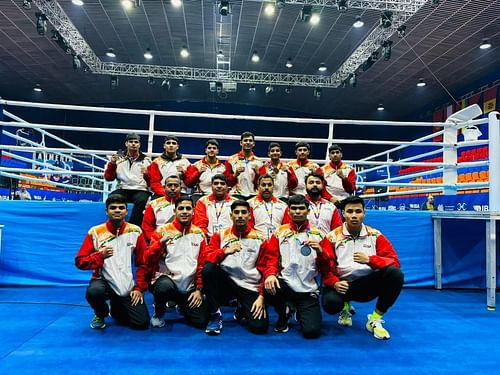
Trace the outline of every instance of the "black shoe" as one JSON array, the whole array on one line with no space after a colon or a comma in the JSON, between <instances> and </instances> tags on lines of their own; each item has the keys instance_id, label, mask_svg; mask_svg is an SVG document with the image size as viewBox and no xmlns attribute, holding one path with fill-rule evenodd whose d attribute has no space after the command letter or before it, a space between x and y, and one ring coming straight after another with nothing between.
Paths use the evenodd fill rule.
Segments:
<instances>
[{"instance_id":1,"label":"black shoe","mask_svg":"<svg viewBox=\"0 0 500 375\"><path fill-rule=\"evenodd\" d=\"M275 331L280 333L284 333L288 332L289 328L288 324L293 312L293 310L288 306L286 306L286 311L284 315L279 316L274 329Z\"/></svg>"},{"instance_id":2,"label":"black shoe","mask_svg":"<svg viewBox=\"0 0 500 375\"><path fill-rule=\"evenodd\" d=\"M244 310L240 303L238 303L235 310L233 317L235 321L241 321L245 319L245 315Z\"/></svg>"}]
</instances>

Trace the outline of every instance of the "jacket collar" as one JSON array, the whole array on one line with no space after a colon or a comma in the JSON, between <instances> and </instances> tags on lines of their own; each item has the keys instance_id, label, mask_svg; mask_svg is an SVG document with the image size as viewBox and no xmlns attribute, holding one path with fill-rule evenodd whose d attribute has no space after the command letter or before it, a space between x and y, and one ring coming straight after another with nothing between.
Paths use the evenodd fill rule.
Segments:
<instances>
[{"instance_id":1,"label":"jacket collar","mask_svg":"<svg viewBox=\"0 0 500 375\"><path fill-rule=\"evenodd\" d=\"M106 224L106 227L109 232L115 234L117 233L116 229L113 225L111 221L111 220L108 219L105 224ZM126 225L127 227L127 223L124 219L124 221L122 221L118 229L118 235L122 234L124 232Z\"/></svg>"},{"instance_id":2,"label":"jacket collar","mask_svg":"<svg viewBox=\"0 0 500 375\"><path fill-rule=\"evenodd\" d=\"M347 228L347 224L345 222L342 227L342 234L346 237L352 237ZM362 224L361 230L359 234L359 237L366 237L368 234L367 228L366 228L365 224Z\"/></svg>"},{"instance_id":3,"label":"jacket collar","mask_svg":"<svg viewBox=\"0 0 500 375\"><path fill-rule=\"evenodd\" d=\"M178 153L172 158L168 156L168 154L164 152L160 157L167 161L173 161L178 160L182 158L182 154Z\"/></svg>"},{"instance_id":4,"label":"jacket collar","mask_svg":"<svg viewBox=\"0 0 500 375\"><path fill-rule=\"evenodd\" d=\"M191 227L191 221L188 226L184 226L177 220L179 219L175 218L172 223L176 229L183 233L189 232L189 231Z\"/></svg>"},{"instance_id":5,"label":"jacket collar","mask_svg":"<svg viewBox=\"0 0 500 375\"><path fill-rule=\"evenodd\" d=\"M252 229L251 225L248 222L246 229L241 233L238 231L234 225L231 227L231 231L235 236L243 238L247 236L248 234Z\"/></svg>"},{"instance_id":6,"label":"jacket collar","mask_svg":"<svg viewBox=\"0 0 500 375\"><path fill-rule=\"evenodd\" d=\"M298 227L296 223L292 220L289 224L291 230L297 232L303 232L307 230L310 226L309 221L307 220L300 225L300 227Z\"/></svg>"}]
</instances>

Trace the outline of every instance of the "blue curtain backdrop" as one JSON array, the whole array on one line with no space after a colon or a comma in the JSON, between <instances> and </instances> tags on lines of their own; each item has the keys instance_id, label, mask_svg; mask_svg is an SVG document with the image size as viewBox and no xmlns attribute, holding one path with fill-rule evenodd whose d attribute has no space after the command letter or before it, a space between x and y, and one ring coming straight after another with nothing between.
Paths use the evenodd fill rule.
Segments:
<instances>
[{"instance_id":1,"label":"blue curtain backdrop","mask_svg":"<svg viewBox=\"0 0 500 375\"><path fill-rule=\"evenodd\" d=\"M104 203L87 202L8 201L0 201L0 224L6 225L3 230L0 258L0 285L25 285L70 286L85 285L90 277L90 272L77 270L74 265L74 258L89 228L105 221ZM434 286L432 220L429 212L373 211L367 212L366 223L382 231L394 245L400 257L402 266L406 276L406 286L429 287ZM443 285L451 287L485 288L484 223L458 220L443 220Z\"/></svg>"}]
</instances>

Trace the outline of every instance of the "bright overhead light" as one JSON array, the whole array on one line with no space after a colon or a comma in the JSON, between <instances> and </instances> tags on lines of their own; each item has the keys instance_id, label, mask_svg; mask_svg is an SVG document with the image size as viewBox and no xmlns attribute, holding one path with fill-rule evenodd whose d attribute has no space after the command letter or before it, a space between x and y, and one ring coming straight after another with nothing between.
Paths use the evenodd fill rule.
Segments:
<instances>
[{"instance_id":1,"label":"bright overhead light","mask_svg":"<svg viewBox=\"0 0 500 375\"><path fill-rule=\"evenodd\" d=\"M182 0L171 0L171 4L173 7L178 8L182 6Z\"/></svg>"},{"instance_id":2,"label":"bright overhead light","mask_svg":"<svg viewBox=\"0 0 500 375\"><path fill-rule=\"evenodd\" d=\"M269 86L266 86L265 90L265 94L267 95L273 92L274 89L273 86L267 85Z\"/></svg>"},{"instance_id":3,"label":"bright overhead light","mask_svg":"<svg viewBox=\"0 0 500 375\"><path fill-rule=\"evenodd\" d=\"M149 60L153 58L153 56L151 52L150 48L147 48L144 54L144 58L148 59Z\"/></svg>"},{"instance_id":4,"label":"bright overhead light","mask_svg":"<svg viewBox=\"0 0 500 375\"><path fill-rule=\"evenodd\" d=\"M488 39L483 39L479 47L479 48L485 50L483 49L488 49L492 46Z\"/></svg>"},{"instance_id":5,"label":"bright overhead light","mask_svg":"<svg viewBox=\"0 0 500 375\"><path fill-rule=\"evenodd\" d=\"M397 34L399 38L403 38L405 36L406 32L406 26L404 25L400 25L397 29Z\"/></svg>"},{"instance_id":6,"label":"bright overhead light","mask_svg":"<svg viewBox=\"0 0 500 375\"><path fill-rule=\"evenodd\" d=\"M289 58L286 63L285 66L290 69L291 67L292 69L293 65L291 58Z\"/></svg>"},{"instance_id":7,"label":"bright overhead light","mask_svg":"<svg viewBox=\"0 0 500 375\"><path fill-rule=\"evenodd\" d=\"M169 80L165 79L164 79L161 84L161 87L166 90L170 90L171 84Z\"/></svg>"},{"instance_id":8,"label":"bright overhead light","mask_svg":"<svg viewBox=\"0 0 500 375\"><path fill-rule=\"evenodd\" d=\"M273 16L275 12L275 5L270 3L269 2L266 6L265 4L264 13L268 16Z\"/></svg>"},{"instance_id":9,"label":"bright overhead light","mask_svg":"<svg viewBox=\"0 0 500 375\"><path fill-rule=\"evenodd\" d=\"M189 56L189 52L186 46L183 46L181 49L180 53L181 57L186 58Z\"/></svg>"},{"instance_id":10,"label":"bright overhead light","mask_svg":"<svg viewBox=\"0 0 500 375\"><path fill-rule=\"evenodd\" d=\"M357 16L354 23L353 22L353 27L358 28L360 28L364 26L364 22L362 21L361 16Z\"/></svg>"},{"instance_id":11,"label":"bright overhead light","mask_svg":"<svg viewBox=\"0 0 500 375\"><path fill-rule=\"evenodd\" d=\"M155 84L155 80L154 77L149 77L147 81L149 85L153 85Z\"/></svg>"},{"instance_id":12,"label":"bright overhead light","mask_svg":"<svg viewBox=\"0 0 500 375\"><path fill-rule=\"evenodd\" d=\"M256 90L256 86L252 84L252 85L249 86L249 92L255 92Z\"/></svg>"},{"instance_id":13,"label":"bright overhead light","mask_svg":"<svg viewBox=\"0 0 500 375\"><path fill-rule=\"evenodd\" d=\"M318 71L323 72L325 72L327 69L326 65L324 64L326 63L321 63L319 67L318 66Z\"/></svg>"},{"instance_id":14,"label":"bright overhead light","mask_svg":"<svg viewBox=\"0 0 500 375\"><path fill-rule=\"evenodd\" d=\"M377 108L377 111L384 111L385 109L382 103L380 103Z\"/></svg>"},{"instance_id":15,"label":"bright overhead light","mask_svg":"<svg viewBox=\"0 0 500 375\"><path fill-rule=\"evenodd\" d=\"M252 55L251 60L252 62L256 63L260 61L260 58L256 50L255 50Z\"/></svg>"},{"instance_id":16,"label":"bright overhead light","mask_svg":"<svg viewBox=\"0 0 500 375\"><path fill-rule=\"evenodd\" d=\"M293 86L289 85L285 87L284 91L286 94L290 94L292 91L292 87Z\"/></svg>"},{"instance_id":17,"label":"bright overhead light","mask_svg":"<svg viewBox=\"0 0 500 375\"><path fill-rule=\"evenodd\" d=\"M178 85L180 86L178 87L182 87L186 86L187 83L185 79L184 79L180 81Z\"/></svg>"},{"instance_id":18,"label":"bright overhead light","mask_svg":"<svg viewBox=\"0 0 500 375\"><path fill-rule=\"evenodd\" d=\"M45 14L38 12L35 15L37 20L36 23L36 29L39 35L45 35L45 34L47 31L47 18Z\"/></svg>"},{"instance_id":19,"label":"bright overhead light","mask_svg":"<svg viewBox=\"0 0 500 375\"><path fill-rule=\"evenodd\" d=\"M32 5L32 0L23 0L23 8L27 9L31 9Z\"/></svg>"},{"instance_id":20,"label":"bright overhead light","mask_svg":"<svg viewBox=\"0 0 500 375\"><path fill-rule=\"evenodd\" d=\"M81 0L72 0L72 3L75 5L80 6L84 5L84 2Z\"/></svg>"},{"instance_id":21,"label":"bright overhead light","mask_svg":"<svg viewBox=\"0 0 500 375\"><path fill-rule=\"evenodd\" d=\"M313 13L311 16L310 21L309 21L312 25L316 25L319 24L320 20L320 15L317 13Z\"/></svg>"},{"instance_id":22,"label":"bright overhead light","mask_svg":"<svg viewBox=\"0 0 500 375\"><path fill-rule=\"evenodd\" d=\"M426 83L423 78L421 78L418 80L417 87L425 87L426 85Z\"/></svg>"},{"instance_id":23,"label":"bright overhead light","mask_svg":"<svg viewBox=\"0 0 500 375\"><path fill-rule=\"evenodd\" d=\"M381 16L380 24L383 28L387 28L391 27L392 23L393 13L392 11L387 10L383 12Z\"/></svg>"},{"instance_id":24,"label":"bright overhead light","mask_svg":"<svg viewBox=\"0 0 500 375\"><path fill-rule=\"evenodd\" d=\"M121 5L127 10L129 10L133 8L134 6L134 1L132 0L121 0Z\"/></svg>"},{"instance_id":25,"label":"bright overhead light","mask_svg":"<svg viewBox=\"0 0 500 375\"><path fill-rule=\"evenodd\" d=\"M116 57L116 53L115 55L113 48L109 48L107 52L106 51L106 56L111 57L109 58L114 58Z\"/></svg>"},{"instance_id":26,"label":"bright overhead light","mask_svg":"<svg viewBox=\"0 0 500 375\"><path fill-rule=\"evenodd\" d=\"M217 58L222 59L224 58L224 54L222 50L219 50L217 53Z\"/></svg>"},{"instance_id":27,"label":"bright overhead light","mask_svg":"<svg viewBox=\"0 0 500 375\"><path fill-rule=\"evenodd\" d=\"M40 86L41 85L37 83L33 89L33 91L38 92L42 92L42 90Z\"/></svg>"}]
</instances>

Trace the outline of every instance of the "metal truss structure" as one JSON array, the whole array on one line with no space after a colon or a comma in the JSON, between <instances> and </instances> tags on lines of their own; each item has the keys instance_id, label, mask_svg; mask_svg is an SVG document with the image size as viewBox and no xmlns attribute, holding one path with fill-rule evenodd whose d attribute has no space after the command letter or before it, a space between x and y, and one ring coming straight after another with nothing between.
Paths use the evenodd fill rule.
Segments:
<instances>
[{"instance_id":1,"label":"metal truss structure","mask_svg":"<svg viewBox=\"0 0 500 375\"><path fill-rule=\"evenodd\" d=\"M312 75L231 70L230 57L231 50L230 35L228 44L227 28L231 26L232 22L227 20L216 21L217 45L217 51L221 50L224 57L217 57L215 69L210 69L123 63L112 63L102 62L93 51L79 32L56 0L32 0L35 4L64 39L78 57L85 63L92 73L98 74L161 78L166 79L213 81L228 81L240 83L329 88L337 88L346 82L374 52L380 48L382 43L390 38L397 30L401 26L427 2L427 0L351 0L347 2L349 8L370 9L392 12L392 24L389 28L376 27L335 73L330 76ZM285 4L294 4L311 5L320 7L337 7L337 0L285 0ZM265 0L254 0L261 2ZM217 8L215 4L214 13Z\"/></svg>"}]
</instances>

